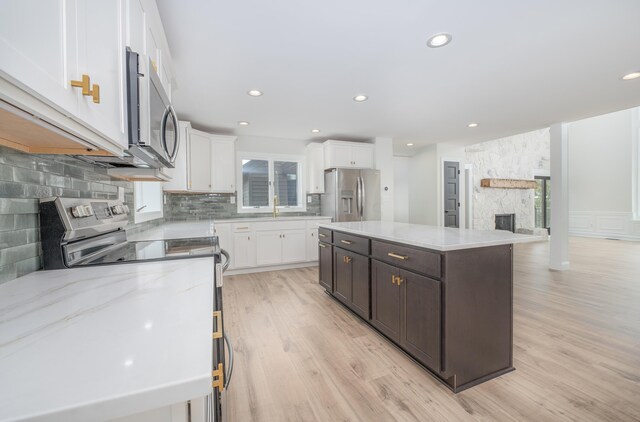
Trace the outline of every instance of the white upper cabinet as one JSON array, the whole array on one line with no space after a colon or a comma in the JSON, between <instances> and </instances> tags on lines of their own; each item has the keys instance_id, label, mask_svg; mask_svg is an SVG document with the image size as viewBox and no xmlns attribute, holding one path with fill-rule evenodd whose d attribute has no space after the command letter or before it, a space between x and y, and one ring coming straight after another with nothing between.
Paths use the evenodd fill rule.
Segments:
<instances>
[{"instance_id":1,"label":"white upper cabinet","mask_svg":"<svg viewBox=\"0 0 640 422\"><path fill-rule=\"evenodd\" d=\"M164 191L181 191L227 193L234 193L236 189L235 176L235 137L209 134L192 128L190 122L179 122L180 130L180 138L181 146L175 161L173 169L167 169L167 173L173 178L164 184Z\"/></svg>"},{"instance_id":2,"label":"white upper cabinet","mask_svg":"<svg viewBox=\"0 0 640 422\"><path fill-rule=\"evenodd\" d=\"M234 193L236 189L235 179L236 175L235 166L236 161L235 156L235 137L227 136L210 135L212 145L211 154L211 191L218 193Z\"/></svg>"},{"instance_id":3,"label":"white upper cabinet","mask_svg":"<svg viewBox=\"0 0 640 422\"><path fill-rule=\"evenodd\" d=\"M312 143L307 146L306 150L307 162L307 193L316 194L324 193L324 149L323 144L317 143Z\"/></svg>"},{"instance_id":4,"label":"white upper cabinet","mask_svg":"<svg viewBox=\"0 0 640 422\"><path fill-rule=\"evenodd\" d=\"M374 168L374 145L362 143L329 140L323 143L324 151L324 168Z\"/></svg>"},{"instance_id":5,"label":"white upper cabinet","mask_svg":"<svg viewBox=\"0 0 640 422\"><path fill-rule=\"evenodd\" d=\"M16 85L29 91L42 100L70 113L76 113L78 98L69 81L78 77L77 65L76 33L75 22L69 18L70 14L69 9L75 9L75 1L3 0L0 4L0 75Z\"/></svg>"},{"instance_id":6,"label":"white upper cabinet","mask_svg":"<svg viewBox=\"0 0 640 422\"><path fill-rule=\"evenodd\" d=\"M209 134L192 129L189 140L189 156L187 164L189 185L187 190L206 192L211 192L211 155L212 145Z\"/></svg>"},{"instance_id":7,"label":"white upper cabinet","mask_svg":"<svg viewBox=\"0 0 640 422\"><path fill-rule=\"evenodd\" d=\"M124 40L125 35L124 26L124 0L77 0L79 67L77 79L87 74L90 78L92 95L80 95L78 117L84 122L106 137L117 142L123 150L128 148L127 120L125 103L124 58L125 45Z\"/></svg>"}]
</instances>

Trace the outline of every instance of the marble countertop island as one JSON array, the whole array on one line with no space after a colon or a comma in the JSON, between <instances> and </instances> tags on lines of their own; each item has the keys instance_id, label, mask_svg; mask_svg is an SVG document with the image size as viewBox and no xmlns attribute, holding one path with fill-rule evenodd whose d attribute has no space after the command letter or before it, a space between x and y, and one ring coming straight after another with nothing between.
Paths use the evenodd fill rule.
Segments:
<instances>
[{"instance_id":1,"label":"marble countertop island","mask_svg":"<svg viewBox=\"0 0 640 422\"><path fill-rule=\"evenodd\" d=\"M547 236L540 236L517 234L506 231L499 231L464 229L402 223L377 221L366 221L362 222L323 223L319 226L333 230L385 240L439 251L448 251L520 243L532 242L545 240Z\"/></svg>"},{"instance_id":2,"label":"marble countertop island","mask_svg":"<svg viewBox=\"0 0 640 422\"><path fill-rule=\"evenodd\" d=\"M39 271L0 285L0 421L32 420L37 421L103 421L203 396L210 392L213 321L211 317L214 266L212 258L191 259L80 268L51 271Z\"/></svg>"}]
</instances>

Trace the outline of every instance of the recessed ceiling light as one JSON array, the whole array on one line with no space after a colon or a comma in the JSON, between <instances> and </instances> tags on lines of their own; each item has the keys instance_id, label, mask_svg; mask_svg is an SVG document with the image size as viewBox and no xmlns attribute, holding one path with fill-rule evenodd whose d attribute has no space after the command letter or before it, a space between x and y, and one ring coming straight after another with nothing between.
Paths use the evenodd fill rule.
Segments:
<instances>
[{"instance_id":1,"label":"recessed ceiling light","mask_svg":"<svg viewBox=\"0 0 640 422\"><path fill-rule=\"evenodd\" d=\"M406 146L411 147L415 145L412 143L407 143Z\"/></svg>"},{"instance_id":2,"label":"recessed ceiling light","mask_svg":"<svg viewBox=\"0 0 640 422\"><path fill-rule=\"evenodd\" d=\"M450 34L446 33L439 33L431 36L427 41L427 45L432 48L436 48L444 46L448 44L452 40L452 36Z\"/></svg>"},{"instance_id":3,"label":"recessed ceiling light","mask_svg":"<svg viewBox=\"0 0 640 422\"><path fill-rule=\"evenodd\" d=\"M254 97L258 97L263 95L263 92L259 90L250 90L246 93L249 93L247 94Z\"/></svg>"},{"instance_id":4,"label":"recessed ceiling light","mask_svg":"<svg viewBox=\"0 0 640 422\"><path fill-rule=\"evenodd\" d=\"M640 71L637 71L630 73L623 76L622 79L625 80L630 80L640 78Z\"/></svg>"},{"instance_id":5,"label":"recessed ceiling light","mask_svg":"<svg viewBox=\"0 0 640 422\"><path fill-rule=\"evenodd\" d=\"M320 129L312 129L311 132L314 133L320 133Z\"/></svg>"},{"instance_id":6,"label":"recessed ceiling light","mask_svg":"<svg viewBox=\"0 0 640 422\"><path fill-rule=\"evenodd\" d=\"M355 95L357 96L353 97L353 100L357 102L363 102L367 100L369 98L365 95Z\"/></svg>"},{"instance_id":7,"label":"recessed ceiling light","mask_svg":"<svg viewBox=\"0 0 640 422\"><path fill-rule=\"evenodd\" d=\"M469 123L468 126L470 128L474 128L478 126L478 123L472 122L474 123Z\"/></svg>"},{"instance_id":8,"label":"recessed ceiling light","mask_svg":"<svg viewBox=\"0 0 640 422\"><path fill-rule=\"evenodd\" d=\"M248 126L250 123L246 121L240 121L239 120L238 125L243 126Z\"/></svg>"}]
</instances>

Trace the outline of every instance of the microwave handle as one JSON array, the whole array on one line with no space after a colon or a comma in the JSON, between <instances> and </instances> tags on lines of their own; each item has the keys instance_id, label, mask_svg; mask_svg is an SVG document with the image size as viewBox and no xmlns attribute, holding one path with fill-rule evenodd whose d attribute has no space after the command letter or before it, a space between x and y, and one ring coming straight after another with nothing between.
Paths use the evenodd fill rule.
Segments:
<instances>
[{"instance_id":1,"label":"microwave handle","mask_svg":"<svg viewBox=\"0 0 640 422\"><path fill-rule=\"evenodd\" d=\"M180 129L178 117L172 105L171 104L168 108L170 113L173 117L175 121L175 127L176 145L174 149L174 151L171 157L170 158L170 163L174 163L177 157L180 147Z\"/></svg>"}]
</instances>

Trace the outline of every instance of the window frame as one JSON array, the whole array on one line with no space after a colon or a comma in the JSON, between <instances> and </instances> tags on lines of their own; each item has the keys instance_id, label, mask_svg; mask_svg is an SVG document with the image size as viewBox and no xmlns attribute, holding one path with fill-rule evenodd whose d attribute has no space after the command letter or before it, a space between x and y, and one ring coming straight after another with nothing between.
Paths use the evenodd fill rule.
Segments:
<instances>
[{"instance_id":1,"label":"window frame","mask_svg":"<svg viewBox=\"0 0 640 422\"><path fill-rule=\"evenodd\" d=\"M632 206L633 220L640 221L640 107L637 107L632 110L632 171Z\"/></svg>"},{"instance_id":2,"label":"window frame","mask_svg":"<svg viewBox=\"0 0 640 422\"><path fill-rule=\"evenodd\" d=\"M280 154L260 153L256 153L241 151L236 154L237 172L237 214L258 213L272 213L274 208L273 202L275 190L275 161L297 162L297 188L298 206L277 206L278 213L299 212L307 212L307 206L305 188L305 155L299 155ZM243 193L244 188L242 162L244 160L264 160L268 162L268 191L269 193L267 206L250 206L245 207L243 201L244 200Z\"/></svg>"},{"instance_id":3,"label":"window frame","mask_svg":"<svg viewBox=\"0 0 640 422\"><path fill-rule=\"evenodd\" d=\"M157 219L163 218L164 199L163 182L146 182L134 181L134 197L133 201L134 209L134 223L136 224ZM154 193L154 197L157 193L158 197L151 199L154 201L159 201L159 207L159 211L155 210L149 211L136 211L140 206L140 198L144 196L142 189L145 185L150 183L157 183L159 192Z\"/></svg>"}]
</instances>

